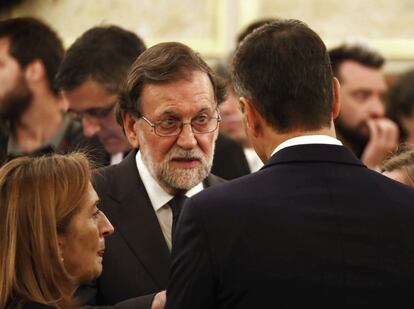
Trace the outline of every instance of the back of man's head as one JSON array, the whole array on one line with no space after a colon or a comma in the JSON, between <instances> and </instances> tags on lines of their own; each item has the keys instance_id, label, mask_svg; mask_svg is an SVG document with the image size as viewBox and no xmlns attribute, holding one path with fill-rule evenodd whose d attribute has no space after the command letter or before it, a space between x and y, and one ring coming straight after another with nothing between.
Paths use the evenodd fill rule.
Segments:
<instances>
[{"instance_id":1,"label":"back of man's head","mask_svg":"<svg viewBox=\"0 0 414 309\"><path fill-rule=\"evenodd\" d=\"M64 55L64 50L62 42L55 32L47 25L41 21L33 18L14 18L9 20L0 21L0 38L7 38L9 41L9 54L16 59L20 66L24 68L35 60L39 60L43 63L50 88L53 92L57 93L57 88L54 83L54 79Z\"/></svg>"},{"instance_id":2,"label":"back of man's head","mask_svg":"<svg viewBox=\"0 0 414 309\"><path fill-rule=\"evenodd\" d=\"M367 45L357 43L353 44L343 44L337 47L330 50L329 53L332 69L335 75L338 79L342 79L339 73L339 69L342 63L346 61L353 61L363 66L368 67L374 69L381 69L385 61L384 57L378 52L372 48Z\"/></svg>"},{"instance_id":3,"label":"back of man's head","mask_svg":"<svg viewBox=\"0 0 414 309\"><path fill-rule=\"evenodd\" d=\"M251 33L255 30L268 23L274 22L278 20L277 18L264 18L255 21L246 26L246 28L238 34L237 39L236 37L237 42L237 46L238 45Z\"/></svg>"},{"instance_id":4,"label":"back of man's head","mask_svg":"<svg viewBox=\"0 0 414 309\"><path fill-rule=\"evenodd\" d=\"M217 78L213 71L199 55L186 45L176 42L167 42L155 45L143 52L136 60L132 66L120 97L117 109L117 119L121 126L123 126L122 112L126 112L138 117L141 116L141 102L140 98L145 84L165 84L176 81L189 78L194 71L200 71L206 73L209 77L212 84L216 101L216 104L220 104L224 99L225 95L225 87Z\"/></svg>"},{"instance_id":5,"label":"back of man's head","mask_svg":"<svg viewBox=\"0 0 414 309\"><path fill-rule=\"evenodd\" d=\"M115 26L98 26L90 29L77 39L67 52L57 76L57 83L60 89L69 91L81 85L90 79L102 85L108 92L115 93L119 91L131 65L138 55L144 51L146 47L143 41L134 33Z\"/></svg>"},{"instance_id":6,"label":"back of man's head","mask_svg":"<svg viewBox=\"0 0 414 309\"><path fill-rule=\"evenodd\" d=\"M332 114L333 94L333 87L332 72L326 47L318 35L303 23L297 20L280 20L261 27L246 37L237 50L234 59L234 79L236 90L240 96L251 100L255 108L272 128L281 133L288 133L296 130L311 131L330 126Z\"/></svg>"}]
</instances>

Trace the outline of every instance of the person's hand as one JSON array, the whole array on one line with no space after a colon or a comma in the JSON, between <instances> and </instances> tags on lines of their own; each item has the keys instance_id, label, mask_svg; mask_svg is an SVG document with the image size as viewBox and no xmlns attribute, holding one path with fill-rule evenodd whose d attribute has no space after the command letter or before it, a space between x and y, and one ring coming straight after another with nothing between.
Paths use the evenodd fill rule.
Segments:
<instances>
[{"instance_id":1,"label":"person's hand","mask_svg":"<svg viewBox=\"0 0 414 309\"><path fill-rule=\"evenodd\" d=\"M370 119L366 122L370 133L368 142L363 152L361 157L361 161L369 168L374 169L381 164L384 159L392 152L395 150L398 144L399 135L399 131L397 125L392 121L386 118L380 118L376 119Z\"/></svg>"},{"instance_id":2,"label":"person's hand","mask_svg":"<svg viewBox=\"0 0 414 309\"><path fill-rule=\"evenodd\" d=\"M154 298L152 304L151 309L164 309L164 307L166 303L166 291L162 291L158 293L154 296Z\"/></svg>"}]
</instances>

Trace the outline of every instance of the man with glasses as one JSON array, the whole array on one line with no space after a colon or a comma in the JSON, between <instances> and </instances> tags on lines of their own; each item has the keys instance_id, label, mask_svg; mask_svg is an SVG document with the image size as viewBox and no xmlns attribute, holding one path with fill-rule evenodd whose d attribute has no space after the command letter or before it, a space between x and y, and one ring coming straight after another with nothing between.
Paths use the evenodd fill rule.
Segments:
<instances>
[{"instance_id":1,"label":"man with glasses","mask_svg":"<svg viewBox=\"0 0 414 309\"><path fill-rule=\"evenodd\" d=\"M168 271L173 232L180 213L180 205L186 198L199 192L206 187L222 182L222 180L210 174L220 119L217 105L223 101L224 89L217 81L212 71L199 55L183 44L177 43L163 43L154 46L143 52L132 66L124 89L121 93L117 109L117 118L134 150L119 164L98 170L94 174L94 186L101 200L100 207L111 221L117 232L107 240L102 274L97 283L97 293L96 304L101 305L111 305L134 297L134 308L162 308L165 300L165 289L167 285Z\"/></svg>"},{"instance_id":2,"label":"man with glasses","mask_svg":"<svg viewBox=\"0 0 414 309\"><path fill-rule=\"evenodd\" d=\"M115 26L101 26L92 28L84 33L68 50L57 76L57 83L62 91L63 96L69 104L69 111L82 119L83 131L86 136L97 136L107 151L111 156L110 163L114 164L120 162L125 154L130 150L130 146L115 118L114 108L116 104L121 86L131 65L138 55L146 49L142 40L135 34Z\"/></svg>"}]
</instances>

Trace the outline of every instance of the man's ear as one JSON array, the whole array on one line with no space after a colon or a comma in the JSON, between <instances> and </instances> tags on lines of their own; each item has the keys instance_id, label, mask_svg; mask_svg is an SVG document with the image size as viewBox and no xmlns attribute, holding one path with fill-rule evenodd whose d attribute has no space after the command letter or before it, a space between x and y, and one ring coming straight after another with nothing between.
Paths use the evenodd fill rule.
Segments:
<instances>
[{"instance_id":1,"label":"man's ear","mask_svg":"<svg viewBox=\"0 0 414 309\"><path fill-rule=\"evenodd\" d=\"M333 80L333 98L332 115L332 119L336 119L339 115L340 111L340 84L337 78L334 77Z\"/></svg>"},{"instance_id":2,"label":"man's ear","mask_svg":"<svg viewBox=\"0 0 414 309\"><path fill-rule=\"evenodd\" d=\"M406 129L406 131L410 131L407 128L413 127L412 126L412 121L413 123L412 116L399 115L401 116L398 116L398 120L402 127Z\"/></svg>"},{"instance_id":3,"label":"man's ear","mask_svg":"<svg viewBox=\"0 0 414 309\"><path fill-rule=\"evenodd\" d=\"M121 116L123 120L123 126L125 134L129 142L135 150L139 148L138 128L138 122L130 113L126 112L121 112Z\"/></svg>"},{"instance_id":4,"label":"man's ear","mask_svg":"<svg viewBox=\"0 0 414 309\"><path fill-rule=\"evenodd\" d=\"M246 126L247 130L250 130L253 136L257 137L261 135L263 130L263 120L262 118L253 105L251 100L243 97L241 97L240 100L240 107L244 116Z\"/></svg>"},{"instance_id":5,"label":"man's ear","mask_svg":"<svg viewBox=\"0 0 414 309\"><path fill-rule=\"evenodd\" d=\"M38 83L46 79L46 70L44 64L39 60L35 60L33 61L27 65L24 71L25 77L29 85L33 85Z\"/></svg>"}]
</instances>

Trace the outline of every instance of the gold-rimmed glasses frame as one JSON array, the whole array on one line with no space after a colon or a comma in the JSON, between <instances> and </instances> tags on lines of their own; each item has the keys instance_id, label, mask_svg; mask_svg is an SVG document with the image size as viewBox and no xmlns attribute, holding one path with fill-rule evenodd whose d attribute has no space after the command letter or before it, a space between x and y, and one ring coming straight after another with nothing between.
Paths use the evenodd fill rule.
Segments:
<instances>
[{"instance_id":1,"label":"gold-rimmed glasses frame","mask_svg":"<svg viewBox=\"0 0 414 309\"><path fill-rule=\"evenodd\" d=\"M181 120L176 121L177 126L170 128L171 132L165 132L161 131L162 127L161 126L162 121L151 122L149 119L144 116L139 117L144 120L147 124L153 128L155 134L161 137L167 137L176 136L180 135L183 129L186 124L190 125L192 130L193 134L207 134L215 131L218 127L219 122L221 121L221 117L218 109L216 109L217 117L208 117L208 122L205 127L205 130L201 130L194 125L193 122L197 117L193 118L188 122L184 122Z\"/></svg>"}]
</instances>

